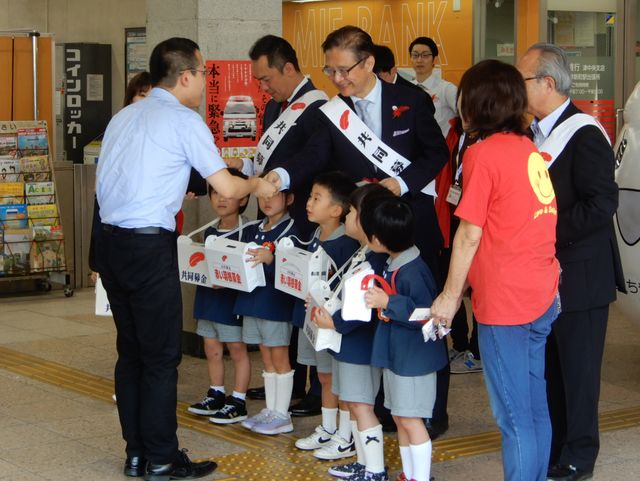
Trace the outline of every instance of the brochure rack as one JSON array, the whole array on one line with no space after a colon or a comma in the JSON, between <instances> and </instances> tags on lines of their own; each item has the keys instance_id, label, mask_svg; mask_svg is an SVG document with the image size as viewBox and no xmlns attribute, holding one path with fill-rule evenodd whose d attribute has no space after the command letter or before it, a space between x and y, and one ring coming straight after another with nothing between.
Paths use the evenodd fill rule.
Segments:
<instances>
[{"instance_id":1,"label":"brochure rack","mask_svg":"<svg viewBox=\"0 0 640 481\"><path fill-rule=\"evenodd\" d=\"M64 235L60 219L53 165L49 153L46 121L0 121L0 281L35 279L39 290L50 291L52 282L64 285L64 295L68 297L74 295L70 283L70 276L66 269L64 246Z\"/></svg>"}]
</instances>

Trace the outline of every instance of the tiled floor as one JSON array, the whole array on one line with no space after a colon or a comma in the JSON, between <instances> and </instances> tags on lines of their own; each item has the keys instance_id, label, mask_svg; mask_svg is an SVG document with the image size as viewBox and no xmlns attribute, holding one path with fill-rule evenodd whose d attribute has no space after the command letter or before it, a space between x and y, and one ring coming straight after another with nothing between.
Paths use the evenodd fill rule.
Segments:
<instances>
[{"instance_id":1,"label":"tiled floor","mask_svg":"<svg viewBox=\"0 0 640 481\"><path fill-rule=\"evenodd\" d=\"M113 373L115 333L111 319L93 316L93 291L84 290L67 299L59 291L41 295L0 298L0 480L22 481L49 480L126 480L121 473L124 454L115 405L109 401ZM608 430L602 434L601 452L594 477L595 481L635 480L640 478L640 408L640 395L640 323L634 324L622 318L614 308L611 315L603 373L601 408L603 424ZM179 439L194 458L214 458L221 466L210 479L265 480L302 480L331 479L323 474L328 464L315 461L309 454L296 452L293 443L296 437L307 434L318 422L318 417L296 420L294 434L276 438L265 438L245 432L239 426L217 427L185 414L180 414ZM452 376L449 409L451 428L443 438L435 443L434 458L456 458L434 463L433 474L438 481L484 481L502 479L500 457L496 450L496 434L477 435L497 431L488 406L481 373ZM179 397L181 408L203 396L206 385L206 367L203 360L185 356L180 371ZM387 463L392 469L398 466L396 449L386 451ZM258 354L254 352L254 385L260 384ZM260 403L250 402L249 410L254 412L260 408ZM394 439L390 438L386 440L391 449ZM482 451L484 446L488 453L471 455Z\"/></svg>"}]
</instances>

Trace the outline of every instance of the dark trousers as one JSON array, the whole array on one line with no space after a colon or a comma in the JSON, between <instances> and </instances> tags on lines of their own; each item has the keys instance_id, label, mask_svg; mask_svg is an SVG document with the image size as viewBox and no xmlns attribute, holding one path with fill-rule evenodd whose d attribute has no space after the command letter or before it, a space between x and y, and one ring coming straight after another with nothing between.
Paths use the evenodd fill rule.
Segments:
<instances>
[{"instance_id":1,"label":"dark trousers","mask_svg":"<svg viewBox=\"0 0 640 481\"><path fill-rule=\"evenodd\" d=\"M128 456L143 456L151 462L162 464L173 462L178 451L177 424L176 416L178 367L181 358L182 304L177 262L176 239L175 233L163 230L158 234L136 234L131 231L118 229L112 232L103 231L97 242L97 259L98 267L112 310L117 331L117 344L118 358L115 369L115 389L123 438L126 442L126 451Z\"/></svg>"},{"instance_id":2,"label":"dark trousers","mask_svg":"<svg viewBox=\"0 0 640 481\"><path fill-rule=\"evenodd\" d=\"M603 356L608 314L608 306L585 311L562 313L555 322L547 342L546 359L547 394L552 425L552 440L550 464L570 464L587 471L592 471L599 451L598 408L600 389L601 366Z\"/></svg>"}]
</instances>

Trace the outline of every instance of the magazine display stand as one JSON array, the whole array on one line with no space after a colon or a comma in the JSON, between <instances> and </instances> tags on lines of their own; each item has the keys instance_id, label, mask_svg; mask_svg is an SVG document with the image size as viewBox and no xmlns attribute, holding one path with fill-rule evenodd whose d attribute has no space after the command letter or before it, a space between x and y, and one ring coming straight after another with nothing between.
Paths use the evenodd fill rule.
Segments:
<instances>
[{"instance_id":1,"label":"magazine display stand","mask_svg":"<svg viewBox=\"0 0 640 481\"><path fill-rule=\"evenodd\" d=\"M64 295L68 297L74 295L70 285L70 276L66 269L64 238L57 199L53 165L51 159L45 121L0 121L0 281L9 280L36 279L39 290L50 291L52 282L64 285Z\"/></svg>"}]
</instances>

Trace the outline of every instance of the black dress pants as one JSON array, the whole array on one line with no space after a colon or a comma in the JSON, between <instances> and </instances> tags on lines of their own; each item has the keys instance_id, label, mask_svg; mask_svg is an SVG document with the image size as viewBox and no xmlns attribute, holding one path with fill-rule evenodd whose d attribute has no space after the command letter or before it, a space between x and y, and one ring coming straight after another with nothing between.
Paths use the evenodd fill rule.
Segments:
<instances>
[{"instance_id":1,"label":"black dress pants","mask_svg":"<svg viewBox=\"0 0 640 481\"><path fill-rule=\"evenodd\" d=\"M608 315L608 306L585 311L561 313L554 323L546 348L546 368L547 392L552 428L552 439L550 465L558 464L571 465L586 471L593 471L599 449L598 408L601 372Z\"/></svg>"},{"instance_id":2,"label":"black dress pants","mask_svg":"<svg viewBox=\"0 0 640 481\"><path fill-rule=\"evenodd\" d=\"M178 369L181 358L182 304L177 261L176 237L173 232L162 230L157 234L139 234L131 230L114 228L110 231L104 230L98 238L97 261L99 270L112 310L117 331L117 344L118 358L115 369L115 389L122 432L128 456L144 456L149 462L164 464L173 462L178 451L176 406Z\"/></svg>"}]
</instances>

